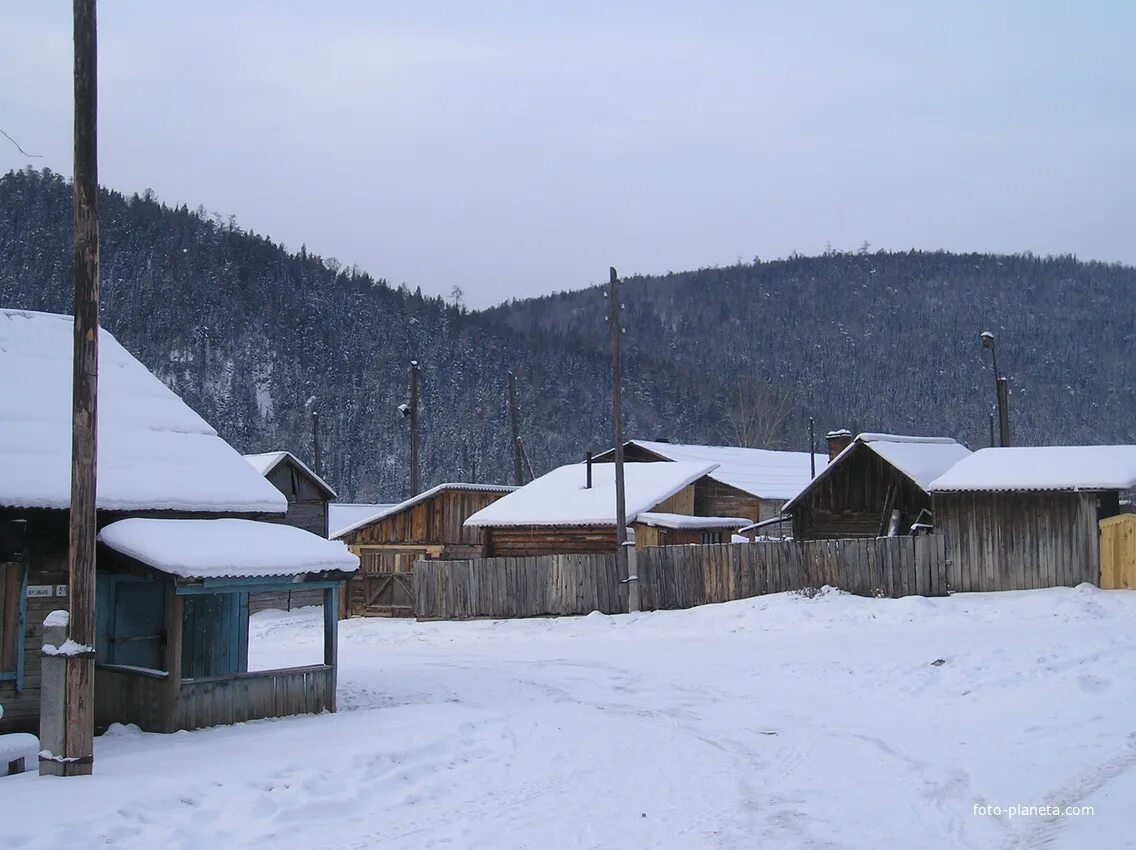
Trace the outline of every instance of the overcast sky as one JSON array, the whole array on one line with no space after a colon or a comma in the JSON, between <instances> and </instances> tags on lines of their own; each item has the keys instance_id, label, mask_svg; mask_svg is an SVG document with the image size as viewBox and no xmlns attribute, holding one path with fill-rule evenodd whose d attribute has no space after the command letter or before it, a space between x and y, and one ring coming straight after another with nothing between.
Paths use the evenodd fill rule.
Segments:
<instances>
[{"instance_id":1,"label":"overcast sky","mask_svg":"<svg viewBox=\"0 0 1136 850\"><path fill-rule=\"evenodd\" d=\"M1081 257L1136 264L1136 64L1131 47L1136 4L1125 2L917 3L611 2L304 2L100 0L100 179L124 193L152 188L161 200L236 216L241 226L437 294L460 284L472 306L600 282L611 264L624 273L677 270L835 248L882 247L1077 254ZM27 159L0 137L0 172L31 164L71 173L71 4L60 0L0 4L0 126L40 159Z\"/></svg>"}]
</instances>

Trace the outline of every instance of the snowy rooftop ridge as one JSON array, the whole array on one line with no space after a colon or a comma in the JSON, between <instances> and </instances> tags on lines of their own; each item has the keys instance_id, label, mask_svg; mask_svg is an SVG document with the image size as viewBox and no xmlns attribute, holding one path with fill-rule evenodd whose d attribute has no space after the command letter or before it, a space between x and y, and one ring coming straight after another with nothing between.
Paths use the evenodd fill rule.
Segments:
<instances>
[{"instance_id":1,"label":"snowy rooftop ridge","mask_svg":"<svg viewBox=\"0 0 1136 850\"><path fill-rule=\"evenodd\" d=\"M883 434L866 432L859 435L799 494L784 506L784 510L788 513L813 486L836 472L851 454L863 446L875 453L925 491L929 491L932 482L955 465L973 453L952 438Z\"/></svg>"},{"instance_id":2,"label":"snowy rooftop ridge","mask_svg":"<svg viewBox=\"0 0 1136 850\"><path fill-rule=\"evenodd\" d=\"M288 505L283 495L248 464L214 429L119 344L109 332L100 329L99 384L98 508L106 510L169 510L218 513L283 513ZM70 497L71 401L73 322L70 316L18 310L0 310L0 506L67 509Z\"/></svg>"},{"instance_id":3,"label":"snowy rooftop ridge","mask_svg":"<svg viewBox=\"0 0 1136 850\"><path fill-rule=\"evenodd\" d=\"M558 467L474 514L464 524L471 527L564 526L615 525L615 463L592 463L592 488L586 488L587 463L579 463ZM641 513L649 511L714 469L714 463L628 463L624 465L626 518L629 524Z\"/></svg>"},{"instance_id":4,"label":"snowy rooftop ridge","mask_svg":"<svg viewBox=\"0 0 1136 850\"><path fill-rule=\"evenodd\" d=\"M1126 490L1136 487L1136 445L1100 445L1094 446L993 447L978 450L936 479L929 488L935 493L958 492L1073 491Z\"/></svg>"},{"instance_id":5,"label":"snowy rooftop ridge","mask_svg":"<svg viewBox=\"0 0 1136 850\"><path fill-rule=\"evenodd\" d=\"M273 451L263 453L247 454L242 457L260 474L266 477L278 465L287 458L293 462L307 474L333 499L338 498L336 491L320 476L316 473L293 453L289 451Z\"/></svg>"},{"instance_id":6,"label":"snowy rooftop ridge","mask_svg":"<svg viewBox=\"0 0 1136 850\"><path fill-rule=\"evenodd\" d=\"M303 575L330 571L354 572L360 560L340 542L328 540L302 529L282 524L239 519L179 519L175 520L130 518L109 524L99 533L98 540L113 550L162 572L184 578L246 578Z\"/></svg>"},{"instance_id":7,"label":"snowy rooftop ridge","mask_svg":"<svg viewBox=\"0 0 1136 850\"><path fill-rule=\"evenodd\" d=\"M652 441L634 439L627 442L671 461L711 463L718 467L709 475L712 479L744 491L762 499L790 499L808 484L812 477L810 453L802 452L727 446L709 446ZM829 463L827 454L818 453L813 455L818 474Z\"/></svg>"},{"instance_id":8,"label":"snowy rooftop ridge","mask_svg":"<svg viewBox=\"0 0 1136 850\"><path fill-rule=\"evenodd\" d=\"M425 501L446 490L458 490L511 493L519 488L513 486L503 485L477 484L465 482L449 482L437 485L401 502L388 505L378 505L374 513L357 519L345 527L331 534L331 538L338 538L354 531L361 527L398 513L419 503Z\"/></svg>"}]
</instances>

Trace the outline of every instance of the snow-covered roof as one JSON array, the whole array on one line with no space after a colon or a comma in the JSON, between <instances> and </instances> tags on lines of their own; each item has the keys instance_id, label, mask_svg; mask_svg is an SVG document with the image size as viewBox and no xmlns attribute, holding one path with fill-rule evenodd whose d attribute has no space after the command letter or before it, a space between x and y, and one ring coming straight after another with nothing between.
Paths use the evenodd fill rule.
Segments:
<instances>
[{"instance_id":1,"label":"snow-covered roof","mask_svg":"<svg viewBox=\"0 0 1136 850\"><path fill-rule=\"evenodd\" d=\"M173 510L194 512L283 513L287 507L286 497L255 471L207 423L103 329L99 337L99 369L97 506L109 510ZM69 316L14 310L0 310L0 506L66 509L70 501L72 343L73 321Z\"/></svg>"},{"instance_id":2,"label":"snow-covered roof","mask_svg":"<svg viewBox=\"0 0 1136 850\"><path fill-rule=\"evenodd\" d=\"M162 572L185 578L231 578L291 576L331 571L352 572L358 568L359 560L342 542L328 540L305 530L288 525L240 519L176 520L129 518L109 524L98 535L99 541L114 550Z\"/></svg>"},{"instance_id":3,"label":"snow-covered roof","mask_svg":"<svg viewBox=\"0 0 1136 850\"><path fill-rule=\"evenodd\" d=\"M481 510L465 521L466 526L552 526L615 525L615 463L592 463L592 488L586 488L587 463L560 466ZM714 463L628 463L624 465L626 518L629 524L641 513L649 511L714 469Z\"/></svg>"},{"instance_id":4,"label":"snow-covered roof","mask_svg":"<svg viewBox=\"0 0 1136 850\"><path fill-rule=\"evenodd\" d=\"M386 518L427 500L447 490L460 490L495 493L511 493L519 489L512 486L465 483L461 482L451 482L440 484L402 502L389 505L378 505L376 511L355 521L329 536L333 538L338 538L354 531L361 527Z\"/></svg>"},{"instance_id":5,"label":"snow-covered roof","mask_svg":"<svg viewBox=\"0 0 1136 850\"><path fill-rule=\"evenodd\" d=\"M863 443L926 491L934 480L972 453L969 449L950 438L920 437L880 434L860 434L856 440Z\"/></svg>"},{"instance_id":6,"label":"snow-covered roof","mask_svg":"<svg viewBox=\"0 0 1136 850\"><path fill-rule=\"evenodd\" d=\"M295 455L288 451L274 451L270 452L244 455L245 460L260 474L265 477L283 461L288 458L301 469L332 499L337 498L337 494L333 488Z\"/></svg>"},{"instance_id":7,"label":"snow-covered roof","mask_svg":"<svg viewBox=\"0 0 1136 850\"><path fill-rule=\"evenodd\" d=\"M329 537L333 539L354 527L359 523L364 522L377 515L381 515L390 508L394 507L396 503L342 503L334 502L329 504Z\"/></svg>"},{"instance_id":8,"label":"snow-covered roof","mask_svg":"<svg viewBox=\"0 0 1136 850\"><path fill-rule=\"evenodd\" d=\"M960 462L935 480L929 489L933 492L976 491L980 492L1025 491L1125 490L1136 487L1136 446L1130 445L1099 446L995 447L981 449Z\"/></svg>"},{"instance_id":9,"label":"snow-covered roof","mask_svg":"<svg viewBox=\"0 0 1136 850\"><path fill-rule=\"evenodd\" d=\"M952 438L899 435L866 432L859 435L799 494L784 506L784 511L789 512L813 486L837 471L846 458L863 446L875 453L906 476L926 492L934 480L972 453Z\"/></svg>"},{"instance_id":10,"label":"snow-covered roof","mask_svg":"<svg viewBox=\"0 0 1136 850\"><path fill-rule=\"evenodd\" d=\"M812 475L809 452L803 452L724 446L706 446L639 440L627 442L671 461L714 464L718 467L709 475L712 479L744 491L762 499L790 499L810 482ZM827 454L814 454L818 474L827 465Z\"/></svg>"},{"instance_id":11,"label":"snow-covered roof","mask_svg":"<svg viewBox=\"0 0 1136 850\"><path fill-rule=\"evenodd\" d=\"M693 516L661 512L642 512L637 515L635 522L652 527L658 527L670 529L739 529L750 524L750 520L746 518L706 516Z\"/></svg>"}]
</instances>

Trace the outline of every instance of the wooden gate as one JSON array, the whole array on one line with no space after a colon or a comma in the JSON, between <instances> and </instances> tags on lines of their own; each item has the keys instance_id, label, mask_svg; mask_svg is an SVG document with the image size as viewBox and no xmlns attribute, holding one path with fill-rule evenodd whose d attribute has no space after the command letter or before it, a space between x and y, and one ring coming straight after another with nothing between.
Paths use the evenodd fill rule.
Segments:
<instances>
[{"instance_id":1,"label":"wooden gate","mask_svg":"<svg viewBox=\"0 0 1136 850\"><path fill-rule=\"evenodd\" d=\"M413 567L416 560L429 558L432 553L423 547L361 547L350 547L360 556L360 569L348 584L348 616L369 616L414 617Z\"/></svg>"}]
</instances>

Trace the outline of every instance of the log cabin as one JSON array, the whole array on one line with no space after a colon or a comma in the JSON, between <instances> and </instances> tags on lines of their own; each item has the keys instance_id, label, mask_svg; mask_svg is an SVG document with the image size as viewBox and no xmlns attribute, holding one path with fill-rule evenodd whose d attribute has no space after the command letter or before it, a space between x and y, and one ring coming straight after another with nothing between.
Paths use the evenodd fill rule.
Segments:
<instances>
[{"instance_id":1,"label":"log cabin","mask_svg":"<svg viewBox=\"0 0 1136 850\"><path fill-rule=\"evenodd\" d=\"M1136 485L1136 445L1098 446L1001 447L980 449L931 482L936 532L943 535L948 561L948 583L951 591L998 591L1074 585L1085 582L1101 585L1101 522L1120 514L1122 501Z\"/></svg>"},{"instance_id":2,"label":"log cabin","mask_svg":"<svg viewBox=\"0 0 1136 850\"><path fill-rule=\"evenodd\" d=\"M928 489L932 481L971 453L968 449L950 438L864 433L851 440L851 434L842 431L829 434L832 457L825 469L783 508L791 516L794 539L807 540L888 536L911 533L914 527L924 528L931 524L932 499Z\"/></svg>"},{"instance_id":3,"label":"log cabin","mask_svg":"<svg viewBox=\"0 0 1136 850\"><path fill-rule=\"evenodd\" d=\"M752 523L779 517L785 503L803 489L813 477L813 468L818 473L823 470L828 460L827 455L744 447L692 445L663 441L629 440L624 445L624 455L626 463L663 462L680 462L713 464L717 467L696 485L694 513L703 516L742 517ZM610 449L594 457L593 461L600 463L614 462L615 450Z\"/></svg>"},{"instance_id":4,"label":"log cabin","mask_svg":"<svg viewBox=\"0 0 1136 850\"><path fill-rule=\"evenodd\" d=\"M348 582L346 594L346 616L413 616L413 565L418 560L475 558L484 555L484 536L478 528L465 527L465 521L472 515L514 491L515 487L445 482L401 503L384 506L337 531L335 536L360 558L361 570Z\"/></svg>"},{"instance_id":5,"label":"log cabin","mask_svg":"<svg viewBox=\"0 0 1136 850\"><path fill-rule=\"evenodd\" d=\"M563 466L549 472L470 517L465 526L483 531L485 557L514 557L553 554L606 553L617 549L614 463L583 463ZM749 521L741 517L700 517L703 527L693 528L681 518L694 518L697 486L716 466L706 463L625 463L626 521L635 534L636 545L657 545L674 531L673 542L702 542L704 534L739 528Z\"/></svg>"},{"instance_id":6,"label":"log cabin","mask_svg":"<svg viewBox=\"0 0 1136 850\"><path fill-rule=\"evenodd\" d=\"M0 309L0 530L0 703L5 707L0 733L38 729L43 622L51 611L68 609L68 511L70 491L71 376L73 320L68 316ZM209 425L105 331L100 331L97 522L100 529L134 518L159 519L172 538L179 521L238 519L250 521L283 517L288 503L280 492L254 470ZM146 670L116 663L116 648L131 643L169 646L169 636L179 630L188 665L214 641L238 639L245 617L202 616L173 621L173 607L164 610L161 626L137 641L109 637L96 649L95 696L99 723L131 722L132 712L119 714L105 702L112 691L145 690L142 680L161 676L172 685L182 683L172 668ZM133 619L147 626L153 591L122 583L122 596L108 594L106 576L119 573L119 562L100 544L96 566L96 617L112 616L123 623ZM243 707L252 684L239 670L217 678L202 700L218 699ZM306 578L287 563L277 573L265 566L253 582L244 576L241 591ZM294 531L353 559L329 541L287 527L257 522L269 539ZM145 726L165 731L181 723L170 702L163 702L159 720ZM229 593L211 584L199 604L223 607L216 599ZM304 705L288 702L272 707L273 713L294 713ZM219 568L240 553L217 552ZM333 659L323 677L334 677ZM344 571L355 561L342 559Z\"/></svg>"}]
</instances>

